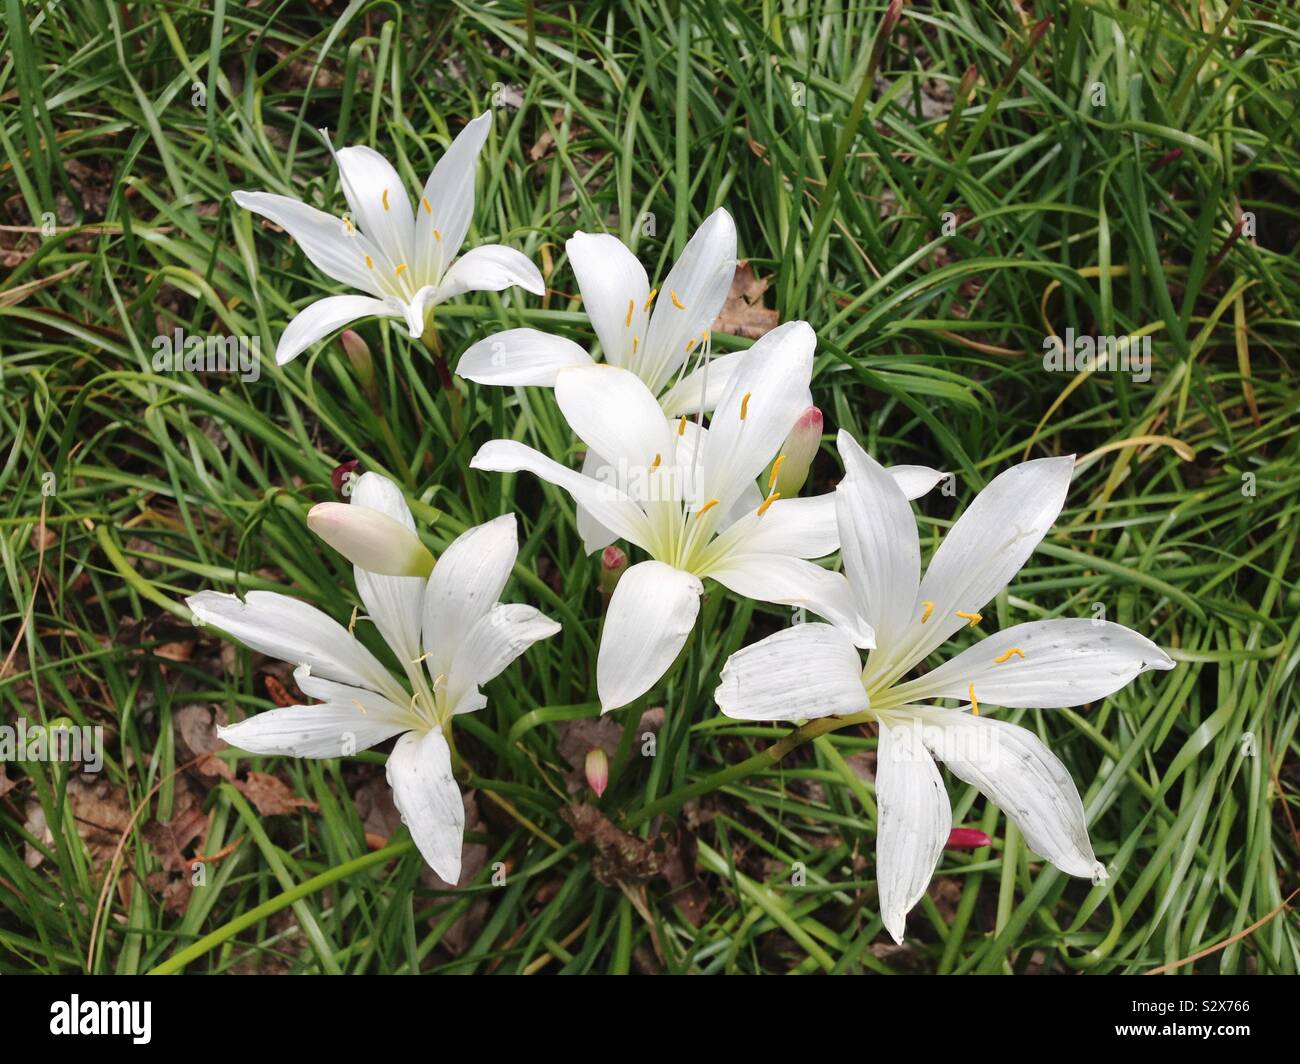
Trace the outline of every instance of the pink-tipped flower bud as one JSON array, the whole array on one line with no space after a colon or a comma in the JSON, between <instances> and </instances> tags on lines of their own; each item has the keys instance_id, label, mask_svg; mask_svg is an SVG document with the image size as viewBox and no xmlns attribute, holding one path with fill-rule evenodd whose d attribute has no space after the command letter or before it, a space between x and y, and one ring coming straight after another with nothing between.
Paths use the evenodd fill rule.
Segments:
<instances>
[{"instance_id":1,"label":"pink-tipped flower bud","mask_svg":"<svg viewBox=\"0 0 1300 1064\"><path fill-rule=\"evenodd\" d=\"M628 566L628 559L626 554L620 547L610 545L603 550L601 556L599 582L600 591L607 596L612 594L619 579Z\"/></svg>"},{"instance_id":2,"label":"pink-tipped flower bud","mask_svg":"<svg viewBox=\"0 0 1300 1064\"><path fill-rule=\"evenodd\" d=\"M353 330L349 329L342 332L340 339L345 352L356 373L363 388L368 391L373 387L375 378L374 366L369 347L361 336Z\"/></svg>"},{"instance_id":3,"label":"pink-tipped flower bud","mask_svg":"<svg viewBox=\"0 0 1300 1064\"><path fill-rule=\"evenodd\" d=\"M952 828L945 848L956 850L972 850L992 845L992 839L983 831L970 828Z\"/></svg>"},{"instance_id":4,"label":"pink-tipped flower bud","mask_svg":"<svg viewBox=\"0 0 1300 1064\"><path fill-rule=\"evenodd\" d=\"M796 496L807 480L812 463L819 449L823 430L823 415L817 407L811 406L801 413L787 437L769 475L768 494L775 490L782 499Z\"/></svg>"},{"instance_id":5,"label":"pink-tipped flower bud","mask_svg":"<svg viewBox=\"0 0 1300 1064\"><path fill-rule=\"evenodd\" d=\"M589 750L585 759L585 775L588 784L598 798L602 796L608 784L609 770L608 757L602 748L597 747Z\"/></svg>"},{"instance_id":6,"label":"pink-tipped flower bud","mask_svg":"<svg viewBox=\"0 0 1300 1064\"><path fill-rule=\"evenodd\" d=\"M307 516L308 528L354 564L370 572L381 575L427 577L433 569L434 558L415 533L393 518L377 510L350 504L327 502L314 506Z\"/></svg>"},{"instance_id":7,"label":"pink-tipped flower bud","mask_svg":"<svg viewBox=\"0 0 1300 1064\"><path fill-rule=\"evenodd\" d=\"M978 81L978 72L975 64L970 64L964 72L960 80L956 97L964 103L968 101Z\"/></svg>"},{"instance_id":8,"label":"pink-tipped flower bud","mask_svg":"<svg viewBox=\"0 0 1300 1064\"><path fill-rule=\"evenodd\" d=\"M357 458L342 463L335 467L331 474L331 483L335 493L344 498L348 498L359 474L357 472L360 462Z\"/></svg>"}]
</instances>

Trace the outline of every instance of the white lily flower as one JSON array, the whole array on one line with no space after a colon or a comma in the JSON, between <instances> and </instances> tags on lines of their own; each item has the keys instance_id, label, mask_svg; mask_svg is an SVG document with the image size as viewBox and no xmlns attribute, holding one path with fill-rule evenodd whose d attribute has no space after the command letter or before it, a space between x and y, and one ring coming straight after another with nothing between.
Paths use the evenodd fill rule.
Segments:
<instances>
[{"instance_id":1,"label":"white lily flower","mask_svg":"<svg viewBox=\"0 0 1300 1064\"><path fill-rule=\"evenodd\" d=\"M466 291L499 291L517 285L534 294L543 295L546 287L538 270L521 252L502 245L481 245L456 258L472 221L476 163L491 125L491 112L485 112L466 126L437 163L414 207L395 168L377 152L363 145L333 151L349 212L341 219L290 197L261 192L235 191L232 196L240 206L259 214L285 229L316 267L331 278L367 294L328 296L307 306L289 323L277 346L276 363L286 364L313 343L358 319L373 316L403 318L413 340L422 336L426 310Z\"/></svg>"},{"instance_id":2,"label":"white lily flower","mask_svg":"<svg viewBox=\"0 0 1300 1064\"><path fill-rule=\"evenodd\" d=\"M806 322L790 322L756 341L734 374L706 431L682 415L676 422L667 419L655 395L640 377L625 368L595 365L563 370L554 380L558 404L576 435L620 476L599 478L575 471L514 440L495 440L484 445L470 462L473 468L503 472L526 470L564 489L601 524L651 556L624 571L610 599L597 662L597 685L603 713L624 706L650 689L671 666L695 625L704 579L711 578L744 597L805 608L845 626L861 646L872 646L870 625L859 622L847 580L812 561L838 549L834 496L782 499L773 491L765 497L755 480L777 458L769 483L775 483L779 449L796 417L806 407L816 338ZM931 470L928 477L907 466L902 479L914 497L930 489L943 474Z\"/></svg>"},{"instance_id":3,"label":"white lily flower","mask_svg":"<svg viewBox=\"0 0 1300 1064\"><path fill-rule=\"evenodd\" d=\"M276 592L251 591L243 602L233 595L204 590L186 600L197 622L216 626L252 649L298 666L294 675L300 690L321 703L273 709L217 731L228 744L254 754L326 758L351 754L399 735L386 767L397 807L424 859L445 882L456 884L460 874L464 813L461 793L454 777L446 734L455 715L475 711L487 705L479 687L498 675L534 642L554 635L561 627L531 606L498 602L519 549L514 514L507 514L465 532L444 551L428 577L382 575L354 566L357 588L368 615L402 667L409 687L404 685L346 628L312 605ZM350 505L379 512L414 533L415 523L399 488L378 474L366 473L356 482Z\"/></svg>"},{"instance_id":4,"label":"white lily flower","mask_svg":"<svg viewBox=\"0 0 1300 1064\"><path fill-rule=\"evenodd\" d=\"M959 629L981 623L980 610L1012 580L1054 522L1064 503L1073 468L1073 457L1038 459L1014 466L991 481L949 531L921 577L919 538L909 502L892 477L843 430L837 439L847 474L834 493L844 564L861 620L875 631L876 645L863 669L853 635L826 624L804 624L780 632L731 655L715 697L723 714L744 720L789 721L866 712L880 723L876 784L880 821L876 842L881 915L891 936L901 944L906 914L926 890L951 828L951 808L934 760L938 756L955 776L976 786L1016 824L1030 848L1070 875L1105 879L1105 868L1094 858L1080 795L1064 766L1030 730L980 715L980 707L1053 708L1076 706L1106 697L1146 671L1173 668L1171 657L1145 637L1119 624L1086 619L1056 619L1019 624L988 637L916 679L903 678ZM964 709L939 708L929 702L952 698L968 703Z\"/></svg>"}]
</instances>

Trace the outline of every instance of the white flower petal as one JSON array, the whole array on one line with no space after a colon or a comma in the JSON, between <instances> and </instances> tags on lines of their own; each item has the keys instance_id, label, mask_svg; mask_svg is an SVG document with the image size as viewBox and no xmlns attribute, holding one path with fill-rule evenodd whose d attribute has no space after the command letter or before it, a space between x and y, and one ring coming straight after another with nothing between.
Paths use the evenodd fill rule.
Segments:
<instances>
[{"instance_id":1,"label":"white flower petal","mask_svg":"<svg viewBox=\"0 0 1300 1064\"><path fill-rule=\"evenodd\" d=\"M393 701L402 702L407 697L388 671L370 652L341 625L315 607L278 592L249 591L243 603L234 595L205 590L185 599L198 623L214 625L252 649L285 662L308 665L315 676L383 693Z\"/></svg>"},{"instance_id":2,"label":"white flower petal","mask_svg":"<svg viewBox=\"0 0 1300 1064\"><path fill-rule=\"evenodd\" d=\"M587 508L593 518L622 538L644 548L649 538L649 527L644 513L636 503L611 483L599 481L563 466L535 450L513 440L494 440L484 444L471 461L471 468L500 472L528 471L568 492L573 499Z\"/></svg>"},{"instance_id":3,"label":"white flower petal","mask_svg":"<svg viewBox=\"0 0 1300 1064\"><path fill-rule=\"evenodd\" d=\"M666 414L671 417L695 415L702 409L706 413L712 412L728 389L748 352L747 350L710 358L707 367L702 365L680 380L661 396L660 403Z\"/></svg>"},{"instance_id":4,"label":"white flower petal","mask_svg":"<svg viewBox=\"0 0 1300 1064\"><path fill-rule=\"evenodd\" d=\"M736 232L734 222L726 209L718 208L701 225L683 249L682 253L660 286L643 344L647 353L643 376L651 390L657 394L687 358L688 341L702 342L704 332L709 329L723 307L736 271Z\"/></svg>"},{"instance_id":5,"label":"white flower petal","mask_svg":"<svg viewBox=\"0 0 1300 1064\"><path fill-rule=\"evenodd\" d=\"M976 787L1017 825L1030 849L1041 855L1069 875L1091 878L1099 868L1088 837L1085 813L1079 793L1066 767L1034 734L1024 728L987 717L978 717L958 711L926 711L923 741L954 775Z\"/></svg>"},{"instance_id":6,"label":"white flower petal","mask_svg":"<svg viewBox=\"0 0 1300 1064\"><path fill-rule=\"evenodd\" d=\"M413 663L420 655L420 637L426 580L416 576L391 576L370 572L357 565L354 570L357 589L370 619L403 663ZM411 532L415 533L415 523L401 490L395 483L376 473L366 472L355 482L349 504L375 510L394 520Z\"/></svg>"},{"instance_id":7,"label":"white flower petal","mask_svg":"<svg viewBox=\"0 0 1300 1064\"><path fill-rule=\"evenodd\" d=\"M388 301L367 296L340 295L323 298L308 305L291 320L278 341L275 357L277 364L283 365L294 359L309 346L339 329L361 318L372 316L393 317L401 315Z\"/></svg>"},{"instance_id":8,"label":"white flower petal","mask_svg":"<svg viewBox=\"0 0 1300 1064\"><path fill-rule=\"evenodd\" d=\"M436 728L422 735L410 731L399 739L387 763L386 772L396 806L424 860L447 883L456 884L460 876L462 846L465 822L463 799L452 771L449 746L440 729Z\"/></svg>"},{"instance_id":9,"label":"white flower petal","mask_svg":"<svg viewBox=\"0 0 1300 1064\"><path fill-rule=\"evenodd\" d=\"M897 944L903 941L906 915L925 893L951 831L951 806L938 770L922 741L921 729L908 723L894 723L881 719L875 782L878 811L878 825L876 854L880 912L886 928Z\"/></svg>"},{"instance_id":10,"label":"white flower petal","mask_svg":"<svg viewBox=\"0 0 1300 1064\"><path fill-rule=\"evenodd\" d=\"M483 385L539 386L553 387L558 373L563 369L593 365L590 355L573 341L529 328L520 328L497 333L473 344L461 357L456 370L457 375Z\"/></svg>"},{"instance_id":11,"label":"white flower petal","mask_svg":"<svg viewBox=\"0 0 1300 1064\"><path fill-rule=\"evenodd\" d=\"M846 475L834 491L844 570L852 586L862 615L874 628L878 646L888 654L897 646L913 622L916 596L920 580L920 552L916 521L912 509L897 481L861 448L847 431L839 431L837 442Z\"/></svg>"},{"instance_id":12,"label":"white flower petal","mask_svg":"<svg viewBox=\"0 0 1300 1064\"><path fill-rule=\"evenodd\" d=\"M633 482L643 488L652 468L671 462L676 450L676 441L669 423L654 396L637 376L628 370L606 365L593 365L563 372L557 377L555 389L557 403L573 431L591 449L601 454L626 486L625 491L635 499L639 493L631 489Z\"/></svg>"},{"instance_id":13,"label":"white flower petal","mask_svg":"<svg viewBox=\"0 0 1300 1064\"><path fill-rule=\"evenodd\" d=\"M718 498L725 510L775 457L799 414L806 408L816 337L806 321L783 324L765 335L750 348L710 421L702 455L705 498Z\"/></svg>"},{"instance_id":14,"label":"white flower petal","mask_svg":"<svg viewBox=\"0 0 1300 1064\"><path fill-rule=\"evenodd\" d=\"M477 621L488 614L500 597L513 567L518 551L516 520L514 513L508 513L481 525L470 528L450 544L436 562L425 592L423 612L423 642L429 674L435 679L448 679L458 650Z\"/></svg>"},{"instance_id":15,"label":"white flower petal","mask_svg":"<svg viewBox=\"0 0 1300 1064\"><path fill-rule=\"evenodd\" d=\"M402 707L371 691L311 676L309 667L301 666L294 672L298 686L311 697L323 700L322 704L293 706L267 711L230 726L217 728L218 736L234 747L255 754L323 758L345 756L371 747L415 726L418 722Z\"/></svg>"},{"instance_id":16,"label":"white flower petal","mask_svg":"<svg viewBox=\"0 0 1300 1064\"><path fill-rule=\"evenodd\" d=\"M914 500L923 497L949 474L929 467L917 465L899 465L886 468L886 472L894 479L908 500Z\"/></svg>"},{"instance_id":17,"label":"white flower petal","mask_svg":"<svg viewBox=\"0 0 1300 1064\"><path fill-rule=\"evenodd\" d=\"M623 573L610 600L598 654L597 685L603 713L626 705L650 689L672 665L694 626L703 589L698 577L651 559L632 566Z\"/></svg>"},{"instance_id":18,"label":"white flower petal","mask_svg":"<svg viewBox=\"0 0 1300 1064\"><path fill-rule=\"evenodd\" d=\"M341 183L356 225L389 260L384 265L391 269L403 263L414 267L414 224L409 195L394 167L381 155L368 146L352 146L335 151L335 158L341 173Z\"/></svg>"},{"instance_id":19,"label":"white flower petal","mask_svg":"<svg viewBox=\"0 0 1300 1064\"><path fill-rule=\"evenodd\" d=\"M834 492L825 495L775 500L760 516L754 508L740 516L721 533L713 545L721 553L773 553L808 559L824 557L840 547ZM759 506L764 501L758 488L744 499Z\"/></svg>"},{"instance_id":20,"label":"white flower petal","mask_svg":"<svg viewBox=\"0 0 1300 1064\"><path fill-rule=\"evenodd\" d=\"M737 594L760 601L803 608L822 617L841 629L860 647L869 648L875 645L874 632L860 616L849 584L842 574L830 571L811 561L774 554L731 554L708 568L706 574Z\"/></svg>"},{"instance_id":21,"label":"white flower petal","mask_svg":"<svg viewBox=\"0 0 1300 1064\"><path fill-rule=\"evenodd\" d=\"M536 267L522 252L505 246L489 244L471 249L453 263L443 277L432 302L438 304L468 291L500 291L517 285L536 296L545 295L544 280Z\"/></svg>"},{"instance_id":22,"label":"white flower petal","mask_svg":"<svg viewBox=\"0 0 1300 1064\"><path fill-rule=\"evenodd\" d=\"M436 284L462 245L471 223L474 209L475 183L477 162L491 127L492 115L489 110L467 124L438 161L424 187L421 199L415 209L415 254L421 265L421 275Z\"/></svg>"},{"instance_id":23,"label":"white flower petal","mask_svg":"<svg viewBox=\"0 0 1300 1064\"><path fill-rule=\"evenodd\" d=\"M1173 669L1173 659L1147 638L1119 624L1083 619L1056 619L1023 623L991 635L924 675L896 689L910 701L944 698L968 699L973 686L978 703L1013 708L1058 708L1082 705L1111 695L1145 671Z\"/></svg>"},{"instance_id":24,"label":"white flower petal","mask_svg":"<svg viewBox=\"0 0 1300 1064\"><path fill-rule=\"evenodd\" d=\"M829 625L808 622L785 629L731 655L724 666L714 700L723 714L737 719L793 722L827 716L842 716L868 709L868 697L861 681L861 660L851 640L841 631Z\"/></svg>"},{"instance_id":25,"label":"white flower petal","mask_svg":"<svg viewBox=\"0 0 1300 1064\"><path fill-rule=\"evenodd\" d=\"M521 604L497 604L470 629L458 648L449 673L448 694L454 715L465 711L464 706L478 693L477 688L493 679L535 642L555 635L562 627L533 607Z\"/></svg>"},{"instance_id":26,"label":"white flower petal","mask_svg":"<svg viewBox=\"0 0 1300 1064\"><path fill-rule=\"evenodd\" d=\"M382 294L365 262L366 254L374 255L374 248L370 241L355 231L349 232L346 225L341 219L292 198L263 192L240 191L231 193L237 204L268 219L285 230L314 265L331 278L377 296Z\"/></svg>"},{"instance_id":27,"label":"white flower petal","mask_svg":"<svg viewBox=\"0 0 1300 1064\"><path fill-rule=\"evenodd\" d=\"M646 356L646 328L649 315L646 305L649 289L645 269L628 248L615 236L608 234L590 234L579 231L566 241L566 250L582 296L583 306L600 342L604 361L613 366L623 366L637 373ZM638 339L636 355L632 353L634 337Z\"/></svg>"},{"instance_id":28,"label":"white flower petal","mask_svg":"<svg viewBox=\"0 0 1300 1064\"><path fill-rule=\"evenodd\" d=\"M600 523L585 506L578 502L575 507L575 523L586 554L590 555L612 544L619 538L618 534ZM593 450L588 449L584 457L581 472L583 476L593 478L602 483L616 483L616 471L603 457Z\"/></svg>"},{"instance_id":29,"label":"white flower petal","mask_svg":"<svg viewBox=\"0 0 1300 1064\"><path fill-rule=\"evenodd\" d=\"M947 534L932 559L919 587L916 618L907 652L908 663L919 662L969 621L956 612L977 613L1012 580L1049 530L1063 507L1075 460L1072 456L1034 460L1011 467L995 478L977 496ZM925 600L933 603L932 616L923 626L919 622Z\"/></svg>"}]
</instances>

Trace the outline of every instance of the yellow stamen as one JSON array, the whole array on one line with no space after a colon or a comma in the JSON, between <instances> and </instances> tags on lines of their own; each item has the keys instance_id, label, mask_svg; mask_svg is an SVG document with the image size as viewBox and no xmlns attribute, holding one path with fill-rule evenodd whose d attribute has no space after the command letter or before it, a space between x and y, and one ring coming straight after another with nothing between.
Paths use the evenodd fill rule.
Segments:
<instances>
[{"instance_id":1,"label":"yellow stamen","mask_svg":"<svg viewBox=\"0 0 1300 1064\"><path fill-rule=\"evenodd\" d=\"M1012 647L1000 656L994 659L994 663L1000 664L1009 660L1013 655L1017 655L1023 660L1025 656L1021 649L1017 647Z\"/></svg>"},{"instance_id":2,"label":"yellow stamen","mask_svg":"<svg viewBox=\"0 0 1300 1064\"><path fill-rule=\"evenodd\" d=\"M922 624L926 623L933 612L934 604L932 601L923 601L923 615L921 619Z\"/></svg>"},{"instance_id":3,"label":"yellow stamen","mask_svg":"<svg viewBox=\"0 0 1300 1064\"><path fill-rule=\"evenodd\" d=\"M773 491L757 509L756 514L760 518L771 505L775 501L781 497L781 493Z\"/></svg>"},{"instance_id":4,"label":"yellow stamen","mask_svg":"<svg viewBox=\"0 0 1300 1064\"><path fill-rule=\"evenodd\" d=\"M630 327L632 322L632 318L634 310L634 301L630 298L625 320L625 326Z\"/></svg>"},{"instance_id":5,"label":"yellow stamen","mask_svg":"<svg viewBox=\"0 0 1300 1064\"><path fill-rule=\"evenodd\" d=\"M686 353L689 354L698 343L698 339L693 337L687 341L685 348Z\"/></svg>"},{"instance_id":6,"label":"yellow stamen","mask_svg":"<svg viewBox=\"0 0 1300 1064\"><path fill-rule=\"evenodd\" d=\"M679 437L684 435L686 428L687 418L683 414L679 420L678 433Z\"/></svg>"},{"instance_id":7,"label":"yellow stamen","mask_svg":"<svg viewBox=\"0 0 1300 1064\"><path fill-rule=\"evenodd\" d=\"M747 409L749 400L751 397L752 393L747 392L742 398L740 413L740 420L744 421L747 416Z\"/></svg>"},{"instance_id":8,"label":"yellow stamen","mask_svg":"<svg viewBox=\"0 0 1300 1064\"><path fill-rule=\"evenodd\" d=\"M436 240L440 242L443 240L442 235L439 230L435 228L433 231L433 234Z\"/></svg>"},{"instance_id":9,"label":"yellow stamen","mask_svg":"<svg viewBox=\"0 0 1300 1064\"><path fill-rule=\"evenodd\" d=\"M639 337L634 337L632 347L632 353L636 355L639 344Z\"/></svg>"},{"instance_id":10,"label":"yellow stamen","mask_svg":"<svg viewBox=\"0 0 1300 1064\"><path fill-rule=\"evenodd\" d=\"M720 502L717 498L714 498L709 500L706 504L697 511L696 516L698 518L715 506Z\"/></svg>"},{"instance_id":11,"label":"yellow stamen","mask_svg":"<svg viewBox=\"0 0 1300 1064\"><path fill-rule=\"evenodd\" d=\"M354 630L358 619L359 607L354 606L348 625L348 630L349 634L354 634Z\"/></svg>"},{"instance_id":12,"label":"yellow stamen","mask_svg":"<svg viewBox=\"0 0 1300 1064\"><path fill-rule=\"evenodd\" d=\"M786 456L782 454L777 457L774 462L771 471L769 479L769 491L774 490L778 477L781 466L786 459Z\"/></svg>"},{"instance_id":13,"label":"yellow stamen","mask_svg":"<svg viewBox=\"0 0 1300 1064\"><path fill-rule=\"evenodd\" d=\"M711 333L709 329L705 329L702 334L702 341L706 343L709 341Z\"/></svg>"},{"instance_id":14,"label":"yellow stamen","mask_svg":"<svg viewBox=\"0 0 1300 1064\"><path fill-rule=\"evenodd\" d=\"M399 263L395 268L395 275L400 276L403 271L407 269L407 263Z\"/></svg>"},{"instance_id":15,"label":"yellow stamen","mask_svg":"<svg viewBox=\"0 0 1300 1064\"><path fill-rule=\"evenodd\" d=\"M422 205L427 213L431 215L432 213L432 209L429 200L425 197L422 196L421 201Z\"/></svg>"},{"instance_id":16,"label":"yellow stamen","mask_svg":"<svg viewBox=\"0 0 1300 1064\"><path fill-rule=\"evenodd\" d=\"M972 712L974 716L979 716L979 705L975 695L973 681L968 687L969 698L972 708Z\"/></svg>"},{"instance_id":17,"label":"yellow stamen","mask_svg":"<svg viewBox=\"0 0 1300 1064\"><path fill-rule=\"evenodd\" d=\"M657 288L650 292L643 306L643 311L647 312L649 311L658 292Z\"/></svg>"},{"instance_id":18,"label":"yellow stamen","mask_svg":"<svg viewBox=\"0 0 1300 1064\"><path fill-rule=\"evenodd\" d=\"M675 291L670 290L670 297L673 304L678 310L686 310L685 306L681 303Z\"/></svg>"},{"instance_id":19,"label":"yellow stamen","mask_svg":"<svg viewBox=\"0 0 1300 1064\"><path fill-rule=\"evenodd\" d=\"M963 619L968 621L971 627L977 626L982 619L982 615L976 612L974 613L959 611L955 611L955 615Z\"/></svg>"},{"instance_id":20,"label":"yellow stamen","mask_svg":"<svg viewBox=\"0 0 1300 1064\"><path fill-rule=\"evenodd\" d=\"M658 468L661 463L661 454L656 453L652 464L650 468L652 472Z\"/></svg>"},{"instance_id":21,"label":"yellow stamen","mask_svg":"<svg viewBox=\"0 0 1300 1064\"><path fill-rule=\"evenodd\" d=\"M381 199L383 208L387 212L389 209L388 197L389 193L387 187L383 191Z\"/></svg>"},{"instance_id":22,"label":"yellow stamen","mask_svg":"<svg viewBox=\"0 0 1300 1064\"><path fill-rule=\"evenodd\" d=\"M367 267L373 269L374 264L372 257L366 254L365 260Z\"/></svg>"},{"instance_id":23,"label":"yellow stamen","mask_svg":"<svg viewBox=\"0 0 1300 1064\"><path fill-rule=\"evenodd\" d=\"M350 218L345 215L342 219L348 232L351 233L355 230L352 223L351 224Z\"/></svg>"}]
</instances>

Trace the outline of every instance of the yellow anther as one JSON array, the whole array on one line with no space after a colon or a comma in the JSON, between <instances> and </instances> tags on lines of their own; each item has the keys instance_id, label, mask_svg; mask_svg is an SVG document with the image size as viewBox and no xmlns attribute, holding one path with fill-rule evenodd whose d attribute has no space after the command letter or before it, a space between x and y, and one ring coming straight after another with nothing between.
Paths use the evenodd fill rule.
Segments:
<instances>
[{"instance_id":1,"label":"yellow anther","mask_svg":"<svg viewBox=\"0 0 1300 1064\"><path fill-rule=\"evenodd\" d=\"M719 501L716 497L707 502L697 511L696 516L698 518L715 506L718 505Z\"/></svg>"},{"instance_id":2,"label":"yellow anther","mask_svg":"<svg viewBox=\"0 0 1300 1064\"><path fill-rule=\"evenodd\" d=\"M781 493L773 491L757 509L756 514L760 518L771 505L775 501L781 497Z\"/></svg>"},{"instance_id":3,"label":"yellow anther","mask_svg":"<svg viewBox=\"0 0 1300 1064\"><path fill-rule=\"evenodd\" d=\"M348 625L348 630L349 634L353 634L358 617L359 607L354 606L350 618Z\"/></svg>"},{"instance_id":4,"label":"yellow anther","mask_svg":"<svg viewBox=\"0 0 1300 1064\"><path fill-rule=\"evenodd\" d=\"M922 601L923 611L923 615L921 619L922 624L926 623L933 612L934 604L932 601Z\"/></svg>"},{"instance_id":5,"label":"yellow anther","mask_svg":"<svg viewBox=\"0 0 1300 1064\"><path fill-rule=\"evenodd\" d=\"M973 681L968 688L969 698L974 716L979 716L979 705L975 695Z\"/></svg>"},{"instance_id":6,"label":"yellow anther","mask_svg":"<svg viewBox=\"0 0 1300 1064\"><path fill-rule=\"evenodd\" d=\"M650 292L643 306L643 311L647 312L649 311L658 292L657 288Z\"/></svg>"},{"instance_id":7,"label":"yellow anther","mask_svg":"<svg viewBox=\"0 0 1300 1064\"><path fill-rule=\"evenodd\" d=\"M395 275L400 276L403 271L407 269L407 263L399 263L395 268Z\"/></svg>"},{"instance_id":8,"label":"yellow anther","mask_svg":"<svg viewBox=\"0 0 1300 1064\"><path fill-rule=\"evenodd\" d=\"M689 354L697 344L699 342L697 338L692 337L688 341L685 346L686 353Z\"/></svg>"},{"instance_id":9,"label":"yellow anther","mask_svg":"<svg viewBox=\"0 0 1300 1064\"><path fill-rule=\"evenodd\" d=\"M770 492L775 488L781 466L786 459L786 456L782 454L777 457L774 462L770 474L768 487Z\"/></svg>"},{"instance_id":10,"label":"yellow anther","mask_svg":"<svg viewBox=\"0 0 1300 1064\"><path fill-rule=\"evenodd\" d=\"M1017 647L1012 647L1000 656L994 659L994 663L998 664L1006 662L1014 655L1018 656L1023 660L1025 656L1022 650Z\"/></svg>"},{"instance_id":11,"label":"yellow anther","mask_svg":"<svg viewBox=\"0 0 1300 1064\"><path fill-rule=\"evenodd\" d=\"M368 715L367 711L362 703L355 699L351 699L352 703L361 713L364 717Z\"/></svg>"},{"instance_id":12,"label":"yellow anther","mask_svg":"<svg viewBox=\"0 0 1300 1064\"><path fill-rule=\"evenodd\" d=\"M639 337L634 337L632 345L632 353L636 355L639 344Z\"/></svg>"},{"instance_id":13,"label":"yellow anther","mask_svg":"<svg viewBox=\"0 0 1300 1064\"><path fill-rule=\"evenodd\" d=\"M365 261L367 268L373 269L374 264L371 256L367 255L365 257Z\"/></svg>"},{"instance_id":14,"label":"yellow anther","mask_svg":"<svg viewBox=\"0 0 1300 1064\"><path fill-rule=\"evenodd\" d=\"M960 611L955 611L955 615L963 619L968 621L971 627L977 626L982 619L982 615L977 612L973 613Z\"/></svg>"},{"instance_id":15,"label":"yellow anther","mask_svg":"<svg viewBox=\"0 0 1300 1064\"><path fill-rule=\"evenodd\" d=\"M388 199L389 193L387 187L383 191L381 198L383 209L387 212L389 209L389 204Z\"/></svg>"},{"instance_id":16,"label":"yellow anther","mask_svg":"<svg viewBox=\"0 0 1300 1064\"><path fill-rule=\"evenodd\" d=\"M630 327L632 322L632 318L634 310L634 300L629 299L629 302L625 319L625 326Z\"/></svg>"},{"instance_id":17,"label":"yellow anther","mask_svg":"<svg viewBox=\"0 0 1300 1064\"><path fill-rule=\"evenodd\" d=\"M425 210L427 214L432 214L432 210L431 205L427 197L422 196L421 201L422 205Z\"/></svg>"},{"instance_id":18,"label":"yellow anther","mask_svg":"<svg viewBox=\"0 0 1300 1064\"><path fill-rule=\"evenodd\" d=\"M682 415L679 422L678 431L679 437L684 436L686 428L687 420L686 416Z\"/></svg>"},{"instance_id":19,"label":"yellow anther","mask_svg":"<svg viewBox=\"0 0 1300 1064\"><path fill-rule=\"evenodd\" d=\"M432 652L431 651L427 651L415 659L410 663L413 665L418 665L424 662L429 657Z\"/></svg>"},{"instance_id":20,"label":"yellow anther","mask_svg":"<svg viewBox=\"0 0 1300 1064\"><path fill-rule=\"evenodd\" d=\"M670 290L670 297L673 304L678 310L686 310L685 306L681 303L675 291Z\"/></svg>"},{"instance_id":21,"label":"yellow anther","mask_svg":"<svg viewBox=\"0 0 1300 1064\"><path fill-rule=\"evenodd\" d=\"M650 468L652 472L658 468L661 463L662 457L660 453L656 453L652 464Z\"/></svg>"},{"instance_id":22,"label":"yellow anther","mask_svg":"<svg viewBox=\"0 0 1300 1064\"><path fill-rule=\"evenodd\" d=\"M748 392L742 397L742 401L740 411L740 420L744 421L747 417L747 409L749 400L752 394Z\"/></svg>"},{"instance_id":23,"label":"yellow anther","mask_svg":"<svg viewBox=\"0 0 1300 1064\"><path fill-rule=\"evenodd\" d=\"M348 216L344 215L342 219L348 232L351 233L354 231L354 227Z\"/></svg>"},{"instance_id":24,"label":"yellow anther","mask_svg":"<svg viewBox=\"0 0 1300 1064\"><path fill-rule=\"evenodd\" d=\"M702 341L706 343L710 340L711 333L709 329L705 329L702 334Z\"/></svg>"},{"instance_id":25,"label":"yellow anther","mask_svg":"<svg viewBox=\"0 0 1300 1064\"><path fill-rule=\"evenodd\" d=\"M439 230L435 228L433 231L433 234L436 240L440 242L443 240L442 235Z\"/></svg>"}]
</instances>

